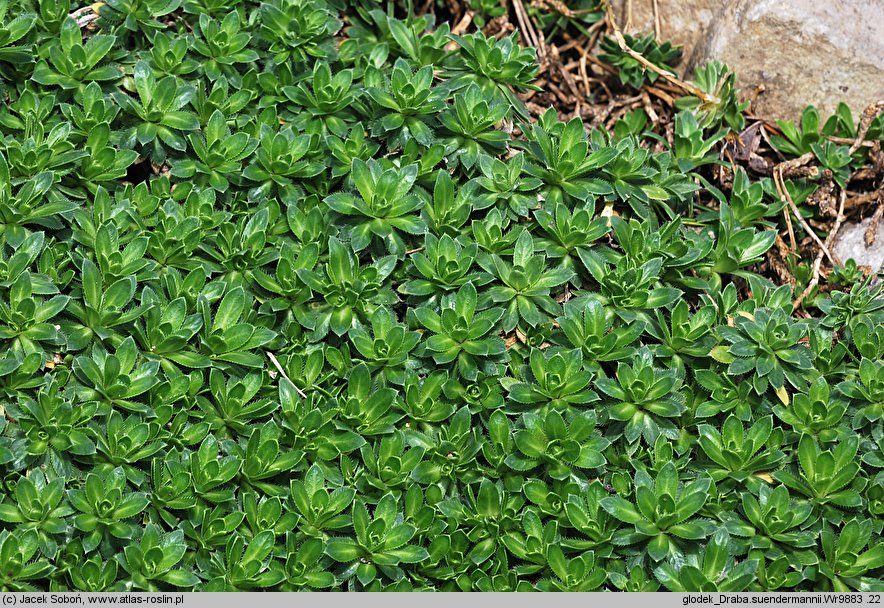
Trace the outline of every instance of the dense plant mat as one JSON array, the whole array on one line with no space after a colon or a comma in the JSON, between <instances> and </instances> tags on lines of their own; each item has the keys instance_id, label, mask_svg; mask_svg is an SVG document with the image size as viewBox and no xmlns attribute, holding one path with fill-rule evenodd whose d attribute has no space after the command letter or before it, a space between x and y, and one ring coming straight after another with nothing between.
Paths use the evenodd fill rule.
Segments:
<instances>
[{"instance_id":1,"label":"dense plant mat","mask_svg":"<svg viewBox=\"0 0 884 608\"><path fill-rule=\"evenodd\" d=\"M401 6L361 0L112 0L78 8L66 0L0 1L0 408L0 522L0 590L87 590L882 590L884 506L884 297L878 276L831 253L831 236L847 218L880 209L882 123L874 107L856 121L844 107L826 122L809 108L799 125L761 121L739 102L727 67L711 63L688 84L667 71L679 51L653 37L623 36L606 5L485 1Z\"/></svg>"}]
</instances>

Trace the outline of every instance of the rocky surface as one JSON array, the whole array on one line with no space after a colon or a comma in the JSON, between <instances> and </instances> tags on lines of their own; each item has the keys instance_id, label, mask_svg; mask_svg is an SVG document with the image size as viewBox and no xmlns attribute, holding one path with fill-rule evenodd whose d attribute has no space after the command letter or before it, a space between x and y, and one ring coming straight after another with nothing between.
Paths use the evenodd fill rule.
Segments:
<instances>
[{"instance_id":1,"label":"rocky surface","mask_svg":"<svg viewBox=\"0 0 884 608\"><path fill-rule=\"evenodd\" d=\"M753 107L756 114L766 117L797 119L806 105L813 104L825 115L832 113L840 100L846 102L857 117L868 105L884 98L884 2L877 0L740 0L729 2L713 2L709 0L657 0L661 38L684 45L684 57L679 71L689 76L693 68L715 58L733 67L744 98L750 96L760 84L764 88ZM621 25L630 22L629 32L654 32L654 0L632 0L629 20L626 0L614 3Z\"/></svg>"},{"instance_id":2,"label":"rocky surface","mask_svg":"<svg viewBox=\"0 0 884 608\"><path fill-rule=\"evenodd\" d=\"M843 262L852 257L860 266L870 266L873 271L884 269L884 221L879 225L874 244L870 248L865 245L864 236L871 222L871 218L867 218L861 222L845 224L839 231L835 245L835 253Z\"/></svg>"}]
</instances>

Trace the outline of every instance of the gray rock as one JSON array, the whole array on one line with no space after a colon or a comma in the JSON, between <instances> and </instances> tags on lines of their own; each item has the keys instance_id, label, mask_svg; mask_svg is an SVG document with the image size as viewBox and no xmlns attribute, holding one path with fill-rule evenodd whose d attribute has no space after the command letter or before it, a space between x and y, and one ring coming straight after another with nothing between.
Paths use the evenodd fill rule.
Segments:
<instances>
[{"instance_id":1,"label":"gray rock","mask_svg":"<svg viewBox=\"0 0 884 608\"><path fill-rule=\"evenodd\" d=\"M805 105L814 104L824 117L832 113L840 100L846 102L856 117L869 105L884 98L884 2L877 0L739 0L728 2L711 2L707 0L658 0L661 38L684 44L684 59L680 71L689 76L694 68L714 58L734 68L743 97L747 99L760 84L765 88L753 107L756 114L768 118L798 119ZM654 32L653 0L632 0L631 32ZM614 3L622 27L626 23L625 0Z\"/></svg>"},{"instance_id":2,"label":"gray rock","mask_svg":"<svg viewBox=\"0 0 884 608\"><path fill-rule=\"evenodd\" d=\"M842 226L836 238L834 249L837 256L844 262L852 257L860 266L870 266L874 272L884 267L884 221L879 224L874 244L867 248L863 237L871 222L871 218L867 218L859 223L848 223Z\"/></svg>"}]
</instances>

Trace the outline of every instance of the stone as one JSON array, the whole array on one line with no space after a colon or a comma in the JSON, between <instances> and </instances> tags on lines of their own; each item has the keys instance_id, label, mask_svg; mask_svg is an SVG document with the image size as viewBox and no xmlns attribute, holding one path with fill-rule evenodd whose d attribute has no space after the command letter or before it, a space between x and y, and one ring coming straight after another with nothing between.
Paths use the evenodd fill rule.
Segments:
<instances>
[{"instance_id":1,"label":"stone","mask_svg":"<svg viewBox=\"0 0 884 608\"><path fill-rule=\"evenodd\" d=\"M806 105L815 105L824 118L833 113L841 100L848 104L856 119L868 105L884 99L884 5L880 0L738 0L727 2L711 2L707 0L658 1L661 38L685 45L683 59L678 71L688 79L695 67L716 59L729 65L736 73L738 86L744 99L750 99L758 86L765 87L753 105L753 113L764 118L798 120ZM631 33L654 31L654 0L621 0L613 5L622 28L627 21L626 6L631 4Z\"/></svg>"},{"instance_id":2,"label":"stone","mask_svg":"<svg viewBox=\"0 0 884 608\"><path fill-rule=\"evenodd\" d=\"M869 266L873 271L884 270L884 221L880 222L874 243L871 247L867 247L864 238L865 234L871 223L871 216L858 223L845 223L838 233L834 247L834 253L844 262L851 258L855 260L859 266Z\"/></svg>"}]
</instances>

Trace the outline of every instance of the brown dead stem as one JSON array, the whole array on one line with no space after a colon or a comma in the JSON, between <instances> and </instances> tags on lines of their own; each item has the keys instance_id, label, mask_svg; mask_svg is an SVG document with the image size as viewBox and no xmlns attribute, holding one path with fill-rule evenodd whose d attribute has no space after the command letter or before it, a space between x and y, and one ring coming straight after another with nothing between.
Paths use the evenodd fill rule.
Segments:
<instances>
[{"instance_id":1,"label":"brown dead stem","mask_svg":"<svg viewBox=\"0 0 884 608\"><path fill-rule=\"evenodd\" d=\"M777 233L773 249L768 252L768 266L777 276L783 284L795 285L796 280L789 270L784 260L790 257L791 252L788 245L784 242L781 236Z\"/></svg>"},{"instance_id":2,"label":"brown dead stem","mask_svg":"<svg viewBox=\"0 0 884 608\"><path fill-rule=\"evenodd\" d=\"M838 213L834 224L827 238L823 249L818 252L813 265L813 272L811 281L802 293L793 303L793 312L797 310L802 305L803 301L819 283L821 262L825 251L833 244L839 230L844 220L844 210L846 198L846 193L842 190L840 194L840 201Z\"/></svg>"},{"instance_id":3,"label":"brown dead stem","mask_svg":"<svg viewBox=\"0 0 884 608\"><path fill-rule=\"evenodd\" d=\"M96 20L100 17L100 8L106 4L103 2L97 2L80 8L69 14L68 17L73 19L81 29Z\"/></svg>"},{"instance_id":4,"label":"brown dead stem","mask_svg":"<svg viewBox=\"0 0 884 608\"><path fill-rule=\"evenodd\" d=\"M675 100L673 97L663 90L654 86L646 85L644 88L647 92L657 97L666 103L670 106L674 105Z\"/></svg>"},{"instance_id":5,"label":"brown dead stem","mask_svg":"<svg viewBox=\"0 0 884 608\"><path fill-rule=\"evenodd\" d=\"M881 200L882 195L881 191L872 191L860 194L856 194L847 199L845 209L850 210Z\"/></svg>"},{"instance_id":6,"label":"brown dead stem","mask_svg":"<svg viewBox=\"0 0 884 608\"><path fill-rule=\"evenodd\" d=\"M642 103L643 108L652 123L656 124L659 120L659 116L654 109L647 91L643 89L641 93Z\"/></svg>"},{"instance_id":7,"label":"brown dead stem","mask_svg":"<svg viewBox=\"0 0 884 608\"><path fill-rule=\"evenodd\" d=\"M831 253L827 245L817 236L815 231L811 228L801 214L788 191L783 177L786 163L781 163L774 168L773 175L776 187L782 201L786 203L807 234L815 241L825 255L833 265L837 265L836 257ZM791 221L787 212L784 208L785 215L789 229L793 247L795 246L794 240L794 236L791 231ZM799 165L792 165L792 169L798 169ZM843 207L840 212L843 213Z\"/></svg>"},{"instance_id":8,"label":"brown dead stem","mask_svg":"<svg viewBox=\"0 0 884 608\"><path fill-rule=\"evenodd\" d=\"M870 220L870 224L864 235L864 241L867 247L870 247L875 244L876 237L880 222L884 213L884 195L881 190L878 193L878 205Z\"/></svg>"},{"instance_id":9,"label":"brown dead stem","mask_svg":"<svg viewBox=\"0 0 884 608\"><path fill-rule=\"evenodd\" d=\"M544 71L547 64L547 50L543 33L536 30L530 17L525 9L522 0L512 0L513 8L519 23L519 28L523 39L528 45L537 49L537 59L540 66L540 71Z\"/></svg>"},{"instance_id":10,"label":"brown dead stem","mask_svg":"<svg viewBox=\"0 0 884 608\"><path fill-rule=\"evenodd\" d=\"M452 29L451 34L459 36L465 33L472 23L475 13L475 12L469 9ZM452 51L456 49L458 45L457 41L452 40L445 45L445 50Z\"/></svg>"},{"instance_id":11,"label":"brown dead stem","mask_svg":"<svg viewBox=\"0 0 884 608\"><path fill-rule=\"evenodd\" d=\"M832 136L827 137L828 140L838 144L850 144L852 145L856 143L856 138L848 138ZM859 144L856 148L863 147L872 147L875 143L874 141L866 140L860 140Z\"/></svg>"},{"instance_id":12,"label":"brown dead stem","mask_svg":"<svg viewBox=\"0 0 884 608\"><path fill-rule=\"evenodd\" d=\"M593 10L592 8L584 9L572 10L563 2L559 0L532 0L531 6L537 8L548 8L559 13L565 17L570 19L587 13Z\"/></svg>"},{"instance_id":13,"label":"brown dead stem","mask_svg":"<svg viewBox=\"0 0 884 608\"><path fill-rule=\"evenodd\" d=\"M282 377L290 382L297 392L301 397L306 399L307 395L290 379L281 365L273 353L266 351L264 352L268 357L274 366Z\"/></svg>"},{"instance_id":14,"label":"brown dead stem","mask_svg":"<svg viewBox=\"0 0 884 608\"><path fill-rule=\"evenodd\" d=\"M863 144L865 136L872 122L884 109L884 99L868 106L863 112L860 121L855 140L848 151L851 155Z\"/></svg>"}]
</instances>

